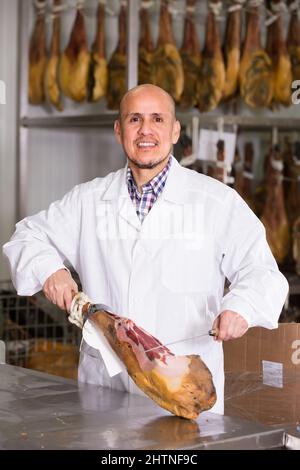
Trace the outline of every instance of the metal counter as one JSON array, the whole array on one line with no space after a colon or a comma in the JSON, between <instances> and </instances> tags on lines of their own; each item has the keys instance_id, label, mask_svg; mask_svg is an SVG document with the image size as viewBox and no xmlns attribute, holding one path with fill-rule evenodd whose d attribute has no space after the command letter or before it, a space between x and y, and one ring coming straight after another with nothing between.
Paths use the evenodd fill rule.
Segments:
<instances>
[{"instance_id":1,"label":"metal counter","mask_svg":"<svg viewBox=\"0 0 300 470\"><path fill-rule=\"evenodd\" d=\"M208 412L202 413L196 422L172 416L147 398L96 386L77 383L73 381L23 368L0 364L0 449L103 449L114 450L121 449L132 450L145 449L258 449L278 447L282 446L283 428L273 429L260 424L244 421L235 417L223 416Z\"/></svg>"}]
</instances>

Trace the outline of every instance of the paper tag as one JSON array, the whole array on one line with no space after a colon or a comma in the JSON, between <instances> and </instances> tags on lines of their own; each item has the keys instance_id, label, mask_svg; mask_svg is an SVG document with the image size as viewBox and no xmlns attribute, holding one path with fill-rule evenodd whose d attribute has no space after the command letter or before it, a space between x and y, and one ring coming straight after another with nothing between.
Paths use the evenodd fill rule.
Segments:
<instances>
[{"instance_id":1,"label":"paper tag","mask_svg":"<svg viewBox=\"0 0 300 470\"><path fill-rule=\"evenodd\" d=\"M199 144L197 158L200 160L208 160L217 161L217 143L219 139L224 140L225 144L225 160L228 165L229 166L233 164L236 146L236 134L234 133L213 131L204 129L200 129Z\"/></svg>"},{"instance_id":2,"label":"paper tag","mask_svg":"<svg viewBox=\"0 0 300 470\"><path fill-rule=\"evenodd\" d=\"M108 373L110 377L114 376L125 370L125 366L112 349L103 334L97 329L93 325L88 319L84 324L83 331L83 337L87 344L92 347L99 350L103 360Z\"/></svg>"},{"instance_id":3,"label":"paper tag","mask_svg":"<svg viewBox=\"0 0 300 470\"><path fill-rule=\"evenodd\" d=\"M283 364L281 363L274 362L262 360L263 374L263 384L265 385L272 386L278 388L283 388Z\"/></svg>"}]
</instances>

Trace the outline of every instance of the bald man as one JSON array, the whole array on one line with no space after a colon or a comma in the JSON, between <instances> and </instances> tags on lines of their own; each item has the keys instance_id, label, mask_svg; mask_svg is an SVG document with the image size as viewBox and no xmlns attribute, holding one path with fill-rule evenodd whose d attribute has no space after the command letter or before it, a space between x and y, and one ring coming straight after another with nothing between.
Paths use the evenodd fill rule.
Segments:
<instances>
[{"instance_id":1,"label":"bald man","mask_svg":"<svg viewBox=\"0 0 300 470\"><path fill-rule=\"evenodd\" d=\"M49 300L64 310L69 311L71 300L78 288L64 264L67 259L79 275L84 291L93 302L108 305L112 311L133 320L163 343L177 342L172 349L175 354L199 354L211 371L217 394L217 401L211 411L224 413L224 378L222 341L241 337L250 326L260 325L269 328L276 328L278 318L287 294L287 282L280 272L267 244L263 226L237 193L225 185L206 176L181 167L171 154L172 148L179 138L180 124L176 118L174 100L161 88L151 85L141 85L127 92L121 101L119 117L114 126L116 139L123 147L127 160L126 167L107 176L76 187L61 200L53 203L48 210L20 221L10 242L4 246L4 252L10 261L13 281L20 295L31 295L42 289ZM136 393L140 392L125 371L111 378L95 345L82 342L78 380ZM210 328L219 328L218 338L214 341L207 333ZM224 295L225 276L231 283L230 292Z\"/></svg>"}]
</instances>

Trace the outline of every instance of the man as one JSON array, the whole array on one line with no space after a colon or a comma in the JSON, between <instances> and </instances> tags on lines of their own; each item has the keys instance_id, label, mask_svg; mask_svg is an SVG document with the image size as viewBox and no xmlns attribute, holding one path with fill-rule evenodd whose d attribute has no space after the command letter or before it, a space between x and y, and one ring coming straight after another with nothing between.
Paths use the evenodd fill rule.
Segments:
<instances>
[{"instance_id":1,"label":"man","mask_svg":"<svg viewBox=\"0 0 300 470\"><path fill-rule=\"evenodd\" d=\"M223 413L223 395L224 381L222 341L240 337L252 326L258 325L276 329L278 318L288 290L287 282L279 271L265 239L265 232L261 223L235 191L218 181L181 167L171 155L172 146L178 141L181 126L175 117L174 101L166 92L154 85L141 85L129 91L122 99L119 117L114 126L116 138L123 147L128 160L127 168L76 187L61 200L52 204L49 209L18 223L11 241L4 246L4 252L10 261L13 281L20 295L31 295L42 289L50 301L68 311L77 286L64 266L66 259L79 274L84 291L94 303L105 303L116 313L130 318L164 343L185 339L172 347L174 354L199 354L212 372L218 399L212 411ZM81 380L135 392L136 388L125 372L111 379L106 371L99 351L84 343L81 353L79 376ZM207 335L210 328L219 328L217 342ZM231 281L230 291L223 296L225 276Z\"/></svg>"}]
</instances>

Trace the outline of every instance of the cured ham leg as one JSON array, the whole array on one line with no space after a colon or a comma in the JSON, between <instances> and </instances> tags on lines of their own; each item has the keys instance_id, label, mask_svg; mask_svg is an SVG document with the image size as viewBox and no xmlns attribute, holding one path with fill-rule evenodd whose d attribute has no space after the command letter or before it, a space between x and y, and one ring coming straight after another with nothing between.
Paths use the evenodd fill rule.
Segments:
<instances>
[{"instance_id":1,"label":"cured ham leg","mask_svg":"<svg viewBox=\"0 0 300 470\"><path fill-rule=\"evenodd\" d=\"M291 105L291 97L292 75L291 63L284 36L282 20L282 16L280 13L276 13L277 19L268 27L267 46L266 50L272 61L273 91L273 105L280 104L287 106ZM271 4L271 8L275 8L282 0L272 0Z\"/></svg>"},{"instance_id":2,"label":"cured ham leg","mask_svg":"<svg viewBox=\"0 0 300 470\"><path fill-rule=\"evenodd\" d=\"M106 95L107 90L108 78L107 62L105 56L105 10L103 4L99 3L97 11L97 24L96 37L94 42L92 46L91 57L90 71L89 80L89 101L95 102L99 101L102 97Z\"/></svg>"},{"instance_id":3,"label":"cured ham leg","mask_svg":"<svg viewBox=\"0 0 300 470\"><path fill-rule=\"evenodd\" d=\"M273 87L272 64L270 57L261 47L260 30L260 12L258 6L251 6L251 0L249 1L249 9L247 15L246 38L245 39L240 67L239 81L240 85L240 94L246 104L253 108L257 108L266 107L270 105L273 95Z\"/></svg>"},{"instance_id":4,"label":"cured ham leg","mask_svg":"<svg viewBox=\"0 0 300 470\"><path fill-rule=\"evenodd\" d=\"M77 11L75 20L68 45L62 56L59 68L59 76L61 89L66 96L78 102L83 102L86 98L87 94L88 78L90 62L90 55L88 51L88 47L86 34L84 17L81 9L78 8Z\"/></svg>"},{"instance_id":5,"label":"cured ham leg","mask_svg":"<svg viewBox=\"0 0 300 470\"><path fill-rule=\"evenodd\" d=\"M159 31L159 36L157 46L154 53L153 62L154 84L162 88L172 96L177 103L179 101L183 91L184 83L184 76L181 58L173 36L170 13L168 11L168 0L161 0Z\"/></svg>"},{"instance_id":6,"label":"cured ham leg","mask_svg":"<svg viewBox=\"0 0 300 470\"><path fill-rule=\"evenodd\" d=\"M205 45L202 55L202 59L197 86L197 98L199 110L202 112L207 112L216 108L221 100L223 94L225 82L225 69L221 45L219 28L216 19L216 15L213 7L220 2L217 0L210 0L208 4L209 6L209 10L207 19Z\"/></svg>"},{"instance_id":7,"label":"cured ham leg","mask_svg":"<svg viewBox=\"0 0 300 470\"><path fill-rule=\"evenodd\" d=\"M45 41L45 6L44 2L36 2L36 17L33 32L30 40L29 55L28 99L30 104L37 105L43 103L45 99L44 84L44 80L47 55Z\"/></svg>"},{"instance_id":8,"label":"cured ham leg","mask_svg":"<svg viewBox=\"0 0 300 470\"><path fill-rule=\"evenodd\" d=\"M108 71L109 77L108 81L107 102L108 108L113 110L119 108L119 104L123 95L126 93L126 66L127 62L126 47L126 15L127 17L126 8L126 2L122 1L119 16L119 39L116 50L115 50L110 59L108 65Z\"/></svg>"},{"instance_id":9,"label":"cured ham leg","mask_svg":"<svg viewBox=\"0 0 300 470\"><path fill-rule=\"evenodd\" d=\"M187 0L186 15L185 21L183 45L180 51L183 66L184 76L184 88L180 103L183 108L187 108L196 106L197 102L196 89L197 91L197 83L201 58L198 36L193 18L193 13L195 6L195 0Z\"/></svg>"},{"instance_id":10,"label":"cured ham leg","mask_svg":"<svg viewBox=\"0 0 300 470\"><path fill-rule=\"evenodd\" d=\"M47 63L45 77L45 88L46 94L49 100L57 110L62 111L63 107L60 98L60 90L58 80L58 68L60 57L60 20L59 11L55 10L61 6L61 0L53 0L53 12L54 16L53 21L53 29L51 42L50 49L50 55L49 59Z\"/></svg>"},{"instance_id":11,"label":"cured ham leg","mask_svg":"<svg viewBox=\"0 0 300 470\"><path fill-rule=\"evenodd\" d=\"M267 180L267 191L266 200L261 220L265 227L267 240L270 246L272 252L277 262L282 263L288 253L290 239L289 226L284 201L282 178L282 173L283 165L279 147L280 146L276 145L271 149L271 153L269 159L269 164Z\"/></svg>"},{"instance_id":12,"label":"cured ham leg","mask_svg":"<svg viewBox=\"0 0 300 470\"><path fill-rule=\"evenodd\" d=\"M221 182L226 184L227 176L227 168L225 160L225 144L224 140L220 139L219 139L217 143L217 153L216 164L214 168L213 169L213 177Z\"/></svg>"},{"instance_id":13,"label":"cured ham leg","mask_svg":"<svg viewBox=\"0 0 300 470\"><path fill-rule=\"evenodd\" d=\"M242 2L233 0L228 10L228 17L225 38L225 48L224 46L226 69L226 77L223 95L223 99L226 100L232 97L236 94L238 86L238 80L240 64L241 46L241 14Z\"/></svg>"},{"instance_id":14,"label":"cured ham leg","mask_svg":"<svg viewBox=\"0 0 300 470\"><path fill-rule=\"evenodd\" d=\"M240 195L255 213L255 207L252 188L253 174L253 166L254 154L253 145L250 141L245 144L244 161L244 165L243 178L242 182Z\"/></svg>"},{"instance_id":15,"label":"cured ham leg","mask_svg":"<svg viewBox=\"0 0 300 470\"><path fill-rule=\"evenodd\" d=\"M78 325L82 324L82 316L89 319L104 335L111 347L126 367L129 375L140 389L160 406L166 409L175 415L190 419L196 419L200 412L210 409L216 401L216 395L211 374L209 370L198 355L176 356L155 338L138 326L131 320L103 310L98 310L96 306L87 301L85 294L79 293L73 299L69 320ZM149 351L152 347L157 349Z\"/></svg>"},{"instance_id":16,"label":"cured ham leg","mask_svg":"<svg viewBox=\"0 0 300 470\"><path fill-rule=\"evenodd\" d=\"M138 72L138 83L141 84L149 83L153 83L154 80L153 75L153 51L154 49L151 34L149 20L148 7L141 7L140 16L140 37L138 55L139 53ZM142 3L146 5L146 1Z\"/></svg>"},{"instance_id":17,"label":"cured ham leg","mask_svg":"<svg viewBox=\"0 0 300 470\"><path fill-rule=\"evenodd\" d=\"M289 8L291 12L291 16L287 40L287 44L288 50L290 57L292 66L292 70L293 80L300 80L300 18L298 13L299 5L293 0L288 0Z\"/></svg>"}]
</instances>

